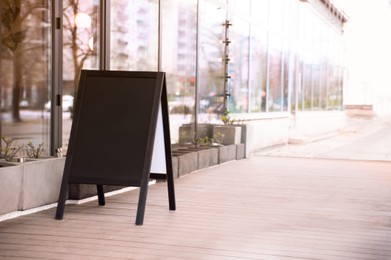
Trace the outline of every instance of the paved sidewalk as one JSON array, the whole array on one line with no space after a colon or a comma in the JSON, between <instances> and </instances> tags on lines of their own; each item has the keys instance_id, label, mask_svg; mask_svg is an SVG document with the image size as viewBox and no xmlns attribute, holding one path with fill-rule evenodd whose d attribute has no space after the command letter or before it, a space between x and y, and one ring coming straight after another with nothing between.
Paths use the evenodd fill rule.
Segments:
<instances>
[{"instance_id":1,"label":"paved sidewalk","mask_svg":"<svg viewBox=\"0 0 391 260\"><path fill-rule=\"evenodd\" d=\"M375 118L371 119L359 118L351 118L348 122L347 127L338 134L334 136L309 143L299 144L291 144L281 147L275 147L262 150L256 153L257 155L276 156L298 157L317 158L326 158L341 159L360 160L391 161L391 117L386 118Z\"/></svg>"}]
</instances>

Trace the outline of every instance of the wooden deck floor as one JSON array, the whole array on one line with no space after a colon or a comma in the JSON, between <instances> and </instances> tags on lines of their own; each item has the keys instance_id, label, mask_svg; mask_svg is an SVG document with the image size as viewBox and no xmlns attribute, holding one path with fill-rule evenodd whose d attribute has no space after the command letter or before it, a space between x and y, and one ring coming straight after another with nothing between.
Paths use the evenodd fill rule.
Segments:
<instances>
[{"instance_id":1,"label":"wooden deck floor","mask_svg":"<svg viewBox=\"0 0 391 260\"><path fill-rule=\"evenodd\" d=\"M283 259L391 259L391 163L320 159L284 158L254 156L249 159L229 163L196 172L176 180L177 211L168 211L167 190L164 182L150 186L143 227L134 225L138 194L137 190L109 197L105 207L98 207L96 201L80 205L66 205L63 221L53 220L55 208L10 220L0 222L0 259Z\"/></svg>"}]
</instances>

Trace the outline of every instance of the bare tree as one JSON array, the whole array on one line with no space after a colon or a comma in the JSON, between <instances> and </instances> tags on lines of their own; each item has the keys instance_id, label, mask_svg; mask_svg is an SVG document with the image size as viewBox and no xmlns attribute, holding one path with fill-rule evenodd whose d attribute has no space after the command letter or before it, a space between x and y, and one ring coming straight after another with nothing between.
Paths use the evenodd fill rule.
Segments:
<instances>
[{"instance_id":1,"label":"bare tree","mask_svg":"<svg viewBox=\"0 0 391 260\"><path fill-rule=\"evenodd\" d=\"M21 120L20 115L20 102L23 85L24 71L24 57L26 52L32 49L28 46L23 44L26 38L29 28L26 22L27 18L34 13L35 10L43 8L47 8L47 6L41 3L34 4L29 1L23 1L23 5L21 0L1 0L1 22L2 28L1 32L2 50L3 51L9 52L13 66L13 78L12 101L12 119L17 122Z\"/></svg>"},{"instance_id":2,"label":"bare tree","mask_svg":"<svg viewBox=\"0 0 391 260\"><path fill-rule=\"evenodd\" d=\"M81 10L82 1L76 0L68 0L66 5L64 5L63 13L64 19L64 47L70 48L71 54L71 58L73 65L74 96L76 96L78 83L81 71L89 57L94 54L94 51L88 43L88 39L92 38L95 42L97 37L94 37L94 30L95 26L91 23L89 27L80 28L75 20L77 16L82 13L87 15L91 18L91 22L93 21L97 14L96 10L90 10L87 14L85 10ZM85 42L87 37L87 43Z\"/></svg>"}]
</instances>

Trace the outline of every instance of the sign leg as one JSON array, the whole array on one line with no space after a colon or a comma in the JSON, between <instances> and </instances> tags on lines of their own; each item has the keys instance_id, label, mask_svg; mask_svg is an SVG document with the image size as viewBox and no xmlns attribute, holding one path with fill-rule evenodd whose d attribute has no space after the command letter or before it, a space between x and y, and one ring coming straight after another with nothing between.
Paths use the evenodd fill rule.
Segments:
<instances>
[{"instance_id":1,"label":"sign leg","mask_svg":"<svg viewBox=\"0 0 391 260\"><path fill-rule=\"evenodd\" d=\"M55 218L56 220L60 220L63 219L64 212L66 199L67 199L68 189L68 183L64 181L63 181L61 185L61 187L58 201L57 206Z\"/></svg>"},{"instance_id":2,"label":"sign leg","mask_svg":"<svg viewBox=\"0 0 391 260\"><path fill-rule=\"evenodd\" d=\"M174 183L173 174L171 173L172 174L167 174L167 183L168 189L169 205L169 209L172 210L176 210L176 203L175 196Z\"/></svg>"},{"instance_id":3,"label":"sign leg","mask_svg":"<svg viewBox=\"0 0 391 260\"><path fill-rule=\"evenodd\" d=\"M98 202L100 206L104 206L105 204L105 197L103 189L103 185L97 185L97 186Z\"/></svg>"},{"instance_id":4,"label":"sign leg","mask_svg":"<svg viewBox=\"0 0 391 260\"><path fill-rule=\"evenodd\" d=\"M135 224L138 225L143 225L145 209L146 205L147 194L148 190L148 183L145 184L143 183L140 188L139 200L138 204L136 220Z\"/></svg>"},{"instance_id":5,"label":"sign leg","mask_svg":"<svg viewBox=\"0 0 391 260\"><path fill-rule=\"evenodd\" d=\"M168 188L169 206L169 210L176 210L175 194L174 187L173 169L172 164L171 140L170 133L169 120L168 102L167 93L166 80L164 76L163 83L163 88L161 98L162 115L163 125L164 140L165 150L166 165L167 181Z\"/></svg>"}]
</instances>

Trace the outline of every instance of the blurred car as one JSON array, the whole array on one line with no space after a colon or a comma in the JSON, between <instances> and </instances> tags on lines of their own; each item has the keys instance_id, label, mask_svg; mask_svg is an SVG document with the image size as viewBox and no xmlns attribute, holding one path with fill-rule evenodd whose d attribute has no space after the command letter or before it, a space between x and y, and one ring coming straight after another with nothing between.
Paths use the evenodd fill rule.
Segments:
<instances>
[{"instance_id":1,"label":"blurred car","mask_svg":"<svg viewBox=\"0 0 391 260\"><path fill-rule=\"evenodd\" d=\"M62 108L63 112L71 112L73 108L74 98L73 96L69 95L64 95L62 98ZM50 110L51 108L51 101L47 101L49 102L45 103L45 108L46 110Z\"/></svg>"}]
</instances>

